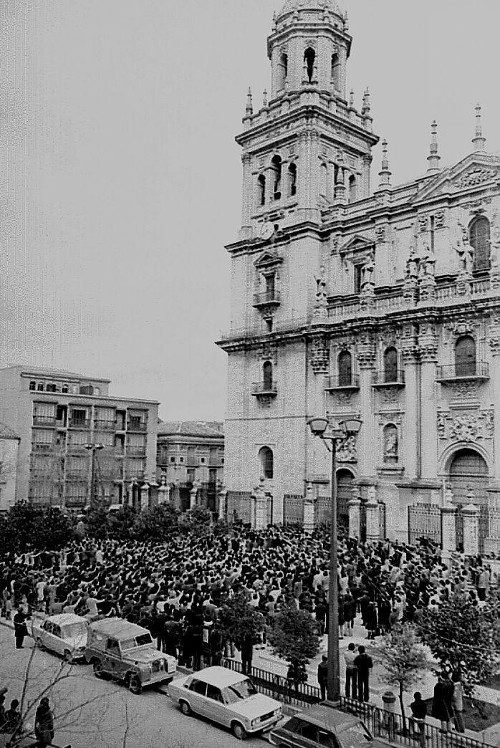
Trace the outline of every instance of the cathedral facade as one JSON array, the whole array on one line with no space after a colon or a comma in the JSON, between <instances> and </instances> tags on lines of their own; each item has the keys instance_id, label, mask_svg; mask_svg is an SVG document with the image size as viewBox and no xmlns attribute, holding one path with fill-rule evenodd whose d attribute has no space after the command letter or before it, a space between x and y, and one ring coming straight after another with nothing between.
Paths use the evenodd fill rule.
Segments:
<instances>
[{"instance_id":1,"label":"cathedral facade","mask_svg":"<svg viewBox=\"0 0 500 748\"><path fill-rule=\"evenodd\" d=\"M227 502L237 496L237 513L255 520L244 508L261 495L268 497L267 520L282 522L304 519L305 506L321 506L330 494L329 456L320 440L310 434L308 419L326 415L333 423L357 417L362 423L360 431L338 444L337 476L339 512L357 535L360 506L377 507L379 534L403 540L442 533L443 509L477 512L480 531L495 547L497 510L500 497L500 158L487 153L479 108L470 153L449 169L440 166L436 126L432 123L427 173L411 182L393 186L385 142L381 170L371 184L371 150L380 140L373 131L368 91L358 111L346 89L346 75L351 44L347 18L334 0L288 0L276 18L267 43L273 78L269 98L256 112L249 92L243 131L236 139L242 149L243 176L242 225L238 240L227 247L231 257L231 327L219 344L228 354L228 397L225 452Z\"/></svg>"}]
</instances>

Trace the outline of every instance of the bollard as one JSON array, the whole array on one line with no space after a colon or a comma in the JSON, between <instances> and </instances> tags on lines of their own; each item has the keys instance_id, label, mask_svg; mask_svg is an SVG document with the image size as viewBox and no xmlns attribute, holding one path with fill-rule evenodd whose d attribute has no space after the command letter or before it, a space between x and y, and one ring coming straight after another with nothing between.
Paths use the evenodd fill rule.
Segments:
<instances>
[{"instance_id":1,"label":"bollard","mask_svg":"<svg viewBox=\"0 0 500 748\"><path fill-rule=\"evenodd\" d=\"M396 695L391 691L385 691L382 695L384 713L383 720L383 726L387 731L390 738L394 738L396 723L395 717L396 713Z\"/></svg>"}]
</instances>

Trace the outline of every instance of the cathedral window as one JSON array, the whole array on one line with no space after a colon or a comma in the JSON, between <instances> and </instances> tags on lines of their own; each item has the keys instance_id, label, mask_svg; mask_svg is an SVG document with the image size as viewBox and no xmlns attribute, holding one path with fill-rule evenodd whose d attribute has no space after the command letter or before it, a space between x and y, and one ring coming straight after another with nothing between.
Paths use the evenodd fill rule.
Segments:
<instances>
[{"instance_id":1,"label":"cathedral window","mask_svg":"<svg viewBox=\"0 0 500 748\"><path fill-rule=\"evenodd\" d=\"M263 476L267 479L272 479L274 476L274 458L273 451L268 447L262 447L259 451L259 457Z\"/></svg>"},{"instance_id":2,"label":"cathedral window","mask_svg":"<svg viewBox=\"0 0 500 748\"><path fill-rule=\"evenodd\" d=\"M476 374L476 344L472 336L466 335L458 339L455 346L455 376L460 377L470 376Z\"/></svg>"},{"instance_id":3,"label":"cathedral window","mask_svg":"<svg viewBox=\"0 0 500 748\"><path fill-rule=\"evenodd\" d=\"M265 205L266 199L266 178L262 173L258 178L257 182L258 190L258 202L260 206Z\"/></svg>"},{"instance_id":4,"label":"cathedral window","mask_svg":"<svg viewBox=\"0 0 500 748\"><path fill-rule=\"evenodd\" d=\"M263 365L262 372L263 370L263 382L264 390L271 391L273 387L273 367L271 362L267 361Z\"/></svg>"},{"instance_id":5,"label":"cathedral window","mask_svg":"<svg viewBox=\"0 0 500 748\"><path fill-rule=\"evenodd\" d=\"M272 159L271 163L273 174L273 196L274 200L279 200L281 197L281 190L282 168L282 160L280 156L276 155Z\"/></svg>"},{"instance_id":6,"label":"cathedral window","mask_svg":"<svg viewBox=\"0 0 500 748\"><path fill-rule=\"evenodd\" d=\"M352 383L352 357L350 351L342 351L338 357L338 387L349 387Z\"/></svg>"},{"instance_id":7,"label":"cathedral window","mask_svg":"<svg viewBox=\"0 0 500 748\"><path fill-rule=\"evenodd\" d=\"M339 82L339 57L336 53L332 55L331 62L331 79L334 90L339 90L340 87Z\"/></svg>"},{"instance_id":8,"label":"cathedral window","mask_svg":"<svg viewBox=\"0 0 500 748\"><path fill-rule=\"evenodd\" d=\"M490 224L488 220L485 216L478 216L472 222L469 227L469 238L471 246L474 248L474 271L484 271L489 269L490 265Z\"/></svg>"},{"instance_id":9,"label":"cathedral window","mask_svg":"<svg viewBox=\"0 0 500 748\"><path fill-rule=\"evenodd\" d=\"M354 265L354 293L359 294L361 290L361 286L363 275L363 271L364 263L359 263Z\"/></svg>"},{"instance_id":10,"label":"cathedral window","mask_svg":"<svg viewBox=\"0 0 500 748\"><path fill-rule=\"evenodd\" d=\"M348 189L349 190L348 195L348 202L351 203L357 200L357 184L355 175L351 175L349 178Z\"/></svg>"},{"instance_id":11,"label":"cathedral window","mask_svg":"<svg viewBox=\"0 0 500 748\"><path fill-rule=\"evenodd\" d=\"M384 355L383 364L384 362L384 382L388 383L397 382L398 380L398 356L396 348L390 347L385 350Z\"/></svg>"},{"instance_id":12,"label":"cathedral window","mask_svg":"<svg viewBox=\"0 0 500 748\"><path fill-rule=\"evenodd\" d=\"M288 169L288 195L291 197L296 195L297 189L297 167L295 163L290 163Z\"/></svg>"},{"instance_id":13,"label":"cathedral window","mask_svg":"<svg viewBox=\"0 0 500 748\"><path fill-rule=\"evenodd\" d=\"M314 76L314 71L316 52L311 48L306 48L304 55L305 68L308 82L312 83Z\"/></svg>"},{"instance_id":14,"label":"cathedral window","mask_svg":"<svg viewBox=\"0 0 500 748\"><path fill-rule=\"evenodd\" d=\"M285 86L286 81L288 76L288 54L282 54L279 61L278 74L278 90L282 90Z\"/></svg>"},{"instance_id":15,"label":"cathedral window","mask_svg":"<svg viewBox=\"0 0 500 748\"><path fill-rule=\"evenodd\" d=\"M320 184L320 194L326 198L328 189L328 168L326 163L322 163L320 168L321 170L320 175L321 179Z\"/></svg>"}]
</instances>

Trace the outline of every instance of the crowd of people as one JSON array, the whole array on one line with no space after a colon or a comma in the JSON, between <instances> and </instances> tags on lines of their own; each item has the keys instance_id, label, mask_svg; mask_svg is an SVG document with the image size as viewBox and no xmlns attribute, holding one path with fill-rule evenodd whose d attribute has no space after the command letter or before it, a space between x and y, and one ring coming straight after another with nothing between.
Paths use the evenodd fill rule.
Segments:
<instances>
[{"instance_id":1,"label":"crowd of people","mask_svg":"<svg viewBox=\"0 0 500 748\"><path fill-rule=\"evenodd\" d=\"M46 613L73 612L93 620L101 616L119 616L147 627L163 651L177 657L180 664L198 669L202 664L216 664L224 657L235 656L235 643L224 639L216 626L220 609L229 598L244 592L251 606L262 615L263 636L282 606L292 603L313 615L321 636L328 628L329 534L319 529L310 535L295 527L273 527L257 532L245 526L234 526L230 532L217 532L201 537L186 535L173 536L168 543L83 539L58 552L28 553L0 557L0 584L1 616L14 619L16 627L16 646L22 646L24 619L34 611ZM399 622L413 620L418 609L440 605L442 601L456 599L483 604L490 586L498 582L485 560L458 558L453 562L442 560L440 549L428 542L417 546L387 541L365 544L346 538L339 543L339 637L351 636L355 617L360 615L369 640L389 631ZM245 672L251 667L255 640L239 643ZM352 694L361 700L368 699L367 687L354 686L351 672Z\"/></svg>"},{"instance_id":2,"label":"crowd of people","mask_svg":"<svg viewBox=\"0 0 500 748\"><path fill-rule=\"evenodd\" d=\"M26 734L27 730L24 728L23 719L20 708L20 703L18 699L11 699L9 709L5 709L7 687L3 687L0 691L0 733L8 734L11 740ZM51 745L54 738L54 718L49 699L47 696L41 698L35 713L34 735L37 748L44 748Z\"/></svg>"}]
</instances>

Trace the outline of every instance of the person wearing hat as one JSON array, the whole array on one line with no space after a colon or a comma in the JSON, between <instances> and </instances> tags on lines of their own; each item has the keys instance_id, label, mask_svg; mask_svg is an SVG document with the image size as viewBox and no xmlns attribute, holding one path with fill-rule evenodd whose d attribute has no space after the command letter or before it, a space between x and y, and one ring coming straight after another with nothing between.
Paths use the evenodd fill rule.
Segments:
<instances>
[{"instance_id":1,"label":"person wearing hat","mask_svg":"<svg viewBox=\"0 0 500 748\"><path fill-rule=\"evenodd\" d=\"M35 720L35 735L38 741L39 748L45 748L52 743L54 736L54 719L48 697L43 697L36 711Z\"/></svg>"}]
</instances>

